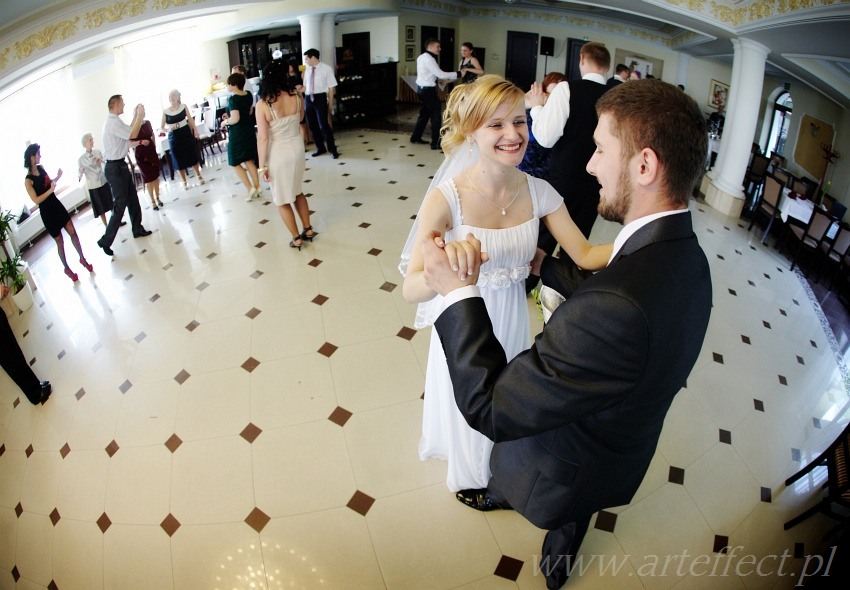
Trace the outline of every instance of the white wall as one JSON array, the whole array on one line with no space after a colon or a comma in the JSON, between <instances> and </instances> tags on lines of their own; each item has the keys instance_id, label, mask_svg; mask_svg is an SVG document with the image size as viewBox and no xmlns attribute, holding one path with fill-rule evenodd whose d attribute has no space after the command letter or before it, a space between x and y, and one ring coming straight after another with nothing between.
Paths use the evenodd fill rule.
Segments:
<instances>
[{"instance_id":1,"label":"white wall","mask_svg":"<svg viewBox=\"0 0 850 590\"><path fill-rule=\"evenodd\" d=\"M390 17L341 22L335 28L335 46L342 47L342 34L348 34L366 32L370 32L370 63L381 63L389 61L399 62L399 46L398 42L399 18L394 16Z\"/></svg>"}]
</instances>

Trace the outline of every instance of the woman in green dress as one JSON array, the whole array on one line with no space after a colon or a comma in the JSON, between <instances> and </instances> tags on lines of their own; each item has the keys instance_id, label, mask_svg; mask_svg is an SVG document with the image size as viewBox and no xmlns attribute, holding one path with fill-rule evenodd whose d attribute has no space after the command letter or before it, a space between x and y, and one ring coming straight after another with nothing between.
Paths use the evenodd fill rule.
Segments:
<instances>
[{"instance_id":1,"label":"woman in green dress","mask_svg":"<svg viewBox=\"0 0 850 590\"><path fill-rule=\"evenodd\" d=\"M244 89L246 78L242 73L232 73L227 80L228 89L231 94L228 100L227 114L222 119L224 124L228 126L228 164L233 167L238 177L249 190L245 201L249 201L262 195L256 162L258 158L257 151L257 142L254 127L251 121L250 112L253 106L253 96Z\"/></svg>"}]
</instances>

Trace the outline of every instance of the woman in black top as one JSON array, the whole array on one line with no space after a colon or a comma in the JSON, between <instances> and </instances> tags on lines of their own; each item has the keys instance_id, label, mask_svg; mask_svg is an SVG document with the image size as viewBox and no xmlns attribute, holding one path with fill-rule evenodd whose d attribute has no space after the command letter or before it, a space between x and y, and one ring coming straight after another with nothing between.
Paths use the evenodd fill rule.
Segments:
<instances>
[{"instance_id":1,"label":"woman in black top","mask_svg":"<svg viewBox=\"0 0 850 590\"><path fill-rule=\"evenodd\" d=\"M76 283L78 275L69 268L66 258L63 238L61 232L63 228L68 233L75 248L79 255L79 262L90 272L94 271L92 265L88 263L83 253L80 241L70 216L55 194L55 187L63 171L59 169L55 178L51 179L40 164L41 155L39 145L34 143L27 147L24 155L25 167L30 171L25 180L25 189L34 203L38 204L43 224L50 235L56 242L59 256L64 267L64 273Z\"/></svg>"},{"instance_id":2,"label":"woman in black top","mask_svg":"<svg viewBox=\"0 0 850 590\"><path fill-rule=\"evenodd\" d=\"M473 56L474 50L474 46L469 42L464 42L461 48L461 59L458 66L458 70L463 73L461 81L464 83L469 83L475 80L479 75L483 75L484 71L478 60Z\"/></svg>"}]
</instances>

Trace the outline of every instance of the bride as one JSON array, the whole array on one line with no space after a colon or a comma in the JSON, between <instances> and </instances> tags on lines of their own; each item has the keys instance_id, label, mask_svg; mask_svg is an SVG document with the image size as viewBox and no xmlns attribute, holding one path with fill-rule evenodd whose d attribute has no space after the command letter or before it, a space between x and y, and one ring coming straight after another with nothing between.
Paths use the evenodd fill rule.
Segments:
<instances>
[{"instance_id":1,"label":"bride","mask_svg":"<svg viewBox=\"0 0 850 590\"><path fill-rule=\"evenodd\" d=\"M405 277L402 292L406 301L419 304L415 328L430 326L441 309L443 298L427 287L422 277L423 259L417 243L435 231L443 232L445 241L461 240L473 232L490 259L482 265L478 285L496 334L509 361L532 344L524 283L535 255L540 218L544 221L565 252L583 269L596 270L607 265L613 246L591 246L572 221L560 195L547 183L517 170L529 143L522 90L499 76L485 75L472 83L459 86L450 95L444 117L442 147L448 155L429 188L404 249L399 269ZM490 478L489 460L493 442L468 426L456 406L452 384L437 330L432 331L425 381L425 400L422 435L419 445L420 459L439 458L448 461L447 487L452 491L485 488Z\"/></svg>"}]
</instances>

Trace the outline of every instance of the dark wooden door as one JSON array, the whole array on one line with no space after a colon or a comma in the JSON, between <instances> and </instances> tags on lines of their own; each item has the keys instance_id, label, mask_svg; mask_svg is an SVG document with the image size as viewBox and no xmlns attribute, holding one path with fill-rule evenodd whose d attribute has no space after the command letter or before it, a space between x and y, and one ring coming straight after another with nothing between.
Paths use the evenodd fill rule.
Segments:
<instances>
[{"instance_id":1,"label":"dark wooden door","mask_svg":"<svg viewBox=\"0 0 850 590\"><path fill-rule=\"evenodd\" d=\"M439 37L441 48L439 63L441 70L449 72L456 71L456 67L458 60L455 54L455 30L451 28L440 27Z\"/></svg>"},{"instance_id":2,"label":"dark wooden door","mask_svg":"<svg viewBox=\"0 0 850 590\"><path fill-rule=\"evenodd\" d=\"M579 66L581 49L587 41L580 39L569 38L567 41L567 54L565 68L565 73L568 80L580 79L582 77Z\"/></svg>"},{"instance_id":3,"label":"dark wooden door","mask_svg":"<svg viewBox=\"0 0 850 590\"><path fill-rule=\"evenodd\" d=\"M505 73L506 78L524 90L527 91L535 80L537 68L538 38L537 34L524 32L508 31L507 46L507 59Z\"/></svg>"}]
</instances>

